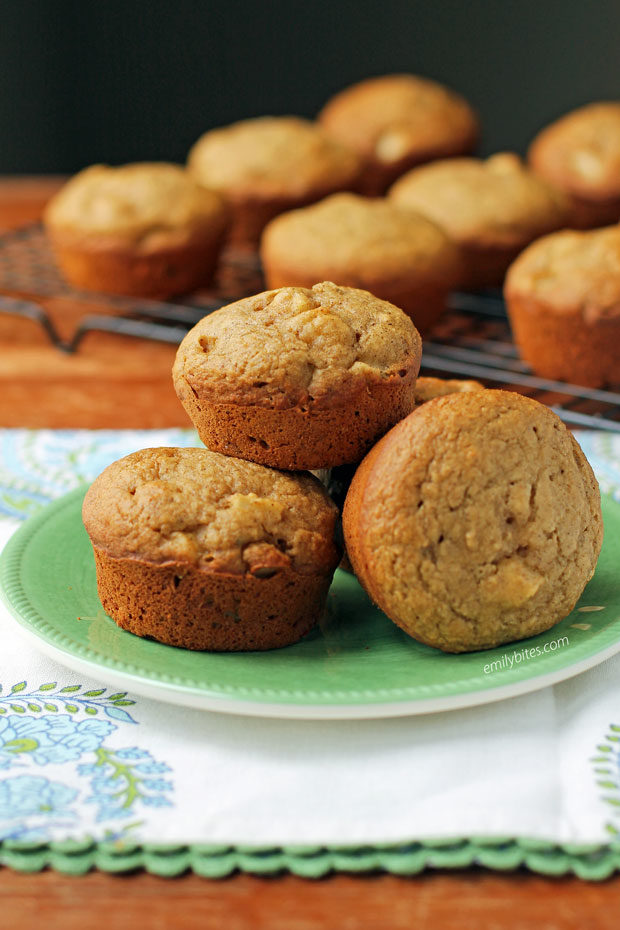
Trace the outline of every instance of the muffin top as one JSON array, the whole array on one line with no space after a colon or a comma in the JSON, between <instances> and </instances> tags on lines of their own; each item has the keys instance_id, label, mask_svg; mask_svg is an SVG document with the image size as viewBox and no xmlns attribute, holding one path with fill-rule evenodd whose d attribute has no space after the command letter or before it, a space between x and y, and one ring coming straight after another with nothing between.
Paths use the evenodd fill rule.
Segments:
<instances>
[{"instance_id":1,"label":"muffin top","mask_svg":"<svg viewBox=\"0 0 620 930\"><path fill-rule=\"evenodd\" d=\"M440 225L457 241L464 244L515 246L528 243L533 238L561 227L568 217L568 208L561 193L555 191L529 171L518 156L511 153L499 153L484 161L472 158L444 160L412 170L397 181L390 190L390 199L400 206L419 211Z\"/></svg>"},{"instance_id":2,"label":"muffin top","mask_svg":"<svg viewBox=\"0 0 620 930\"><path fill-rule=\"evenodd\" d=\"M580 447L558 417L543 404L512 392L487 390L440 397L423 405L399 423L372 449L354 477L345 507L345 539L355 567L371 595L390 617L417 639L450 651L486 648L546 629L569 611L593 572L602 542L603 531L598 486Z\"/></svg>"},{"instance_id":3,"label":"muffin top","mask_svg":"<svg viewBox=\"0 0 620 930\"><path fill-rule=\"evenodd\" d=\"M93 544L112 556L142 559L158 563L183 562L209 572L250 573L264 578L288 567L302 574L329 573L340 558L333 539L337 510L318 481L311 475L281 473L260 465L197 448L154 448L135 452L109 465L89 488L83 504L83 521Z\"/></svg>"},{"instance_id":4,"label":"muffin top","mask_svg":"<svg viewBox=\"0 0 620 930\"><path fill-rule=\"evenodd\" d=\"M269 291L237 301L206 316L189 332L180 345L173 370L174 384L179 394L199 387L201 396L206 392L213 403L231 403L285 409L312 401L315 406L330 405L343 395L350 396L366 388L369 382L403 377L419 370L421 351L421 339L411 320L397 307L365 291L324 282L311 288L287 287Z\"/></svg>"},{"instance_id":5,"label":"muffin top","mask_svg":"<svg viewBox=\"0 0 620 930\"><path fill-rule=\"evenodd\" d=\"M478 120L470 105L460 96L442 85L428 79L412 75L401 74L382 76L365 80L343 90L330 99L319 115L319 121L330 135L366 157L387 165L397 163L413 154L419 155L420 160L441 155L460 154L472 149L478 134Z\"/></svg>"},{"instance_id":6,"label":"muffin top","mask_svg":"<svg viewBox=\"0 0 620 930\"><path fill-rule=\"evenodd\" d=\"M470 392L476 392L485 390L484 385L475 380L444 379L440 378L426 376L422 376L417 379L415 387L415 404L418 405L425 403L437 397L444 396L455 393Z\"/></svg>"},{"instance_id":7,"label":"muffin top","mask_svg":"<svg viewBox=\"0 0 620 930\"><path fill-rule=\"evenodd\" d=\"M226 209L219 195L197 184L182 167L166 163L135 163L117 167L94 165L78 173L52 198L45 211L44 217L46 224L54 230L80 233L91 236L120 238L129 242L150 243L173 232L198 230L216 223L222 224L226 216Z\"/></svg>"},{"instance_id":8,"label":"muffin top","mask_svg":"<svg viewBox=\"0 0 620 930\"><path fill-rule=\"evenodd\" d=\"M221 192L231 199L303 198L314 193L330 192L353 184L361 167L356 155L332 140L316 125L309 121L295 117L262 117L243 121L207 132L195 143L188 156L188 169L201 184Z\"/></svg>"},{"instance_id":9,"label":"muffin top","mask_svg":"<svg viewBox=\"0 0 620 930\"><path fill-rule=\"evenodd\" d=\"M508 298L518 295L533 297L559 312L581 312L588 321L620 316L620 225L601 229L582 232L567 230L544 237L527 248L510 267L506 280L505 291Z\"/></svg>"},{"instance_id":10,"label":"muffin top","mask_svg":"<svg viewBox=\"0 0 620 930\"><path fill-rule=\"evenodd\" d=\"M460 256L456 247L439 227L425 217L378 198L372 199L349 193L338 193L311 206L286 213L272 221L265 230L261 245L262 253L287 267L296 267L311 272L314 267L325 277L336 277L343 274L369 286L379 278L389 280L395 276L402 276L404 268L410 274L447 280L446 288L458 280L460 269Z\"/></svg>"},{"instance_id":11,"label":"muffin top","mask_svg":"<svg viewBox=\"0 0 620 930\"><path fill-rule=\"evenodd\" d=\"M620 102L602 102L590 104L570 112L541 131L532 142L528 154L529 162L535 172L563 190L587 199L600 200L620 196Z\"/></svg>"}]
</instances>

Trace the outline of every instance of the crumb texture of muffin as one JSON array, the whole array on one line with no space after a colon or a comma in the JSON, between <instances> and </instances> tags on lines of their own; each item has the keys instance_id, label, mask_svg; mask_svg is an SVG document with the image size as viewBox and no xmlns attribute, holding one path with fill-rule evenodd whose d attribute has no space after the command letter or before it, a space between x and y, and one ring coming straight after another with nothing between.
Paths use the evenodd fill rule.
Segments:
<instances>
[{"instance_id":1,"label":"crumb texture of muffin","mask_svg":"<svg viewBox=\"0 0 620 930\"><path fill-rule=\"evenodd\" d=\"M398 308L364 291L324 282L309 288L292 287L269 291L231 304L202 319L185 337L178 350L173 370L175 390L208 449L290 470L326 468L361 459L375 440L413 409L415 382L420 365L421 339L410 319Z\"/></svg>"},{"instance_id":2,"label":"crumb texture of muffin","mask_svg":"<svg viewBox=\"0 0 620 930\"><path fill-rule=\"evenodd\" d=\"M620 101L592 103L570 112L543 129L531 143L528 153L529 162L536 173L570 197L572 209L571 224L581 228L590 228L616 222L620 219Z\"/></svg>"},{"instance_id":3,"label":"crumb texture of muffin","mask_svg":"<svg viewBox=\"0 0 620 930\"><path fill-rule=\"evenodd\" d=\"M398 176L413 166L438 158L467 154L475 148L479 133L478 119L472 108L462 96L434 81L414 75L396 74L367 79L344 89L327 102L318 117L321 124L332 137L360 154L365 163L362 185L363 192L372 195L383 193Z\"/></svg>"},{"instance_id":4,"label":"crumb texture of muffin","mask_svg":"<svg viewBox=\"0 0 620 930\"><path fill-rule=\"evenodd\" d=\"M103 607L119 626L138 635L190 649L219 651L270 649L298 641L319 619L340 553L333 539L337 510L318 481L311 475L287 475L249 462L220 455L204 449L155 448L136 452L108 466L90 487L83 504L83 520L95 552L98 588Z\"/></svg>"},{"instance_id":5,"label":"crumb texture of muffin","mask_svg":"<svg viewBox=\"0 0 620 930\"><path fill-rule=\"evenodd\" d=\"M268 287L275 288L291 285L310 287L317 281L330 280L342 285L364 289L404 310L412 319L419 331L424 332L434 323L443 310L448 292L460 283L462 271L460 252L442 229L424 217L380 199L372 199L349 193L337 193L311 206L287 213L273 220L265 229L261 242L261 254Z\"/></svg>"},{"instance_id":6,"label":"crumb texture of muffin","mask_svg":"<svg viewBox=\"0 0 620 930\"><path fill-rule=\"evenodd\" d=\"M598 230L584 231L564 231L550 235L534 243L522 253L511 267L506 278L505 297L514 337L522 357L540 376L595 387L620 384L620 226L613 226Z\"/></svg>"},{"instance_id":7,"label":"crumb texture of muffin","mask_svg":"<svg viewBox=\"0 0 620 930\"><path fill-rule=\"evenodd\" d=\"M165 163L136 163L115 167L97 165L89 167L72 178L50 201L44 213L44 223L62 272L70 283L81 288L150 297L165 297L186 292L208 283L212 279L228 220L228 211L221 197L196 183L182 167Z\"/></svg>"},{"instance_id":8,"label":"crumb texture of muffin","mask_svg":"<svg viewBox=\"0 0 620 930\"><path fill-rule=\"evenodd\" d=\"M391 189L389 196L395 204L417 211L439 225L460 246L463 256L465 285L474 288L501 284L506 270L518 253L536 238L561 228L568 222L569 208L564 196L528 170L519 157L512 153L499 153L484 161L472 158L448 159L415 169L400 178Z\"/></svg>"},{"instance_id":9,"label":"crumb texture of muffin","mask_svg":"<svg viewBox=\"0 0 620 930\"><path fill-rule=\"evenodd\" d=\"M356 574L374 601L394 622L415 639L451 653L490 648L544 632L570 613L595 569L602 542L603 531L599 490L591 469L574 437L548 408L515 392L489 390L455 394L428 402L398 424L369 453L354 476L345 505L343 519L346 547Z\"/></svg>"},{"instance_id":10,"label":"crumb texture of muffin","mask_svg":"<svg viewBox=\"0 0 620 930\"><path fill-rule=\"evenodd\" d=\"M221 193L230 204L233 214L233 222L230 238L236 244L256 244L266 223L280 212L313 202L336 191L355 188L361 167L358 155L331 139L317 124L297 117L260 117L239 122L207 132L193 146L188 157L188 169L198 182Z\"/></svg>"}]
</instances>

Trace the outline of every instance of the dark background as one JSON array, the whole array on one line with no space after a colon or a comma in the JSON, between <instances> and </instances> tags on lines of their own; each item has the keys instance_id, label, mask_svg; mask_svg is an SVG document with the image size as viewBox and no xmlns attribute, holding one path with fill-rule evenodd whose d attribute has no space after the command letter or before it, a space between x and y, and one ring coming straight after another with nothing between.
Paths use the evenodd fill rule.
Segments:
<instances>
[{"instance_id":1,"label":"dark background","mask_svg":"<svg viewBox=\"0 0 620 930\"><path fill-rule=\"evenodd\" d=\"M207 129L253 115L294 113L312 117L331 94L352 82L374 74L407 71L436 78L461 91L478 108L483 120L483 152L523 148L540 127L567 110L591 100L620 98L620 0L546 2L495 0L418 2L391 0L257 2L180 0L4 0L0 5L0 173L73 172L92 162L120 163L135 160L184 160L189 146Z\"/></svg>"}]
</instances>

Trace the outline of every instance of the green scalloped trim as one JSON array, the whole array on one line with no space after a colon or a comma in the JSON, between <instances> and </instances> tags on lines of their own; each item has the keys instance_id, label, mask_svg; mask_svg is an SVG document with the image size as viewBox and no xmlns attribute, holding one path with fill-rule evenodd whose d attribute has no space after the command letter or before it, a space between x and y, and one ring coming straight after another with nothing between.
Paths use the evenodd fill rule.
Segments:
<instances>
[{"instance_id":1,"label":"green scalloped trim","mask_svg":"<svg viewBox=\"0 0 620 930\"><path fill-rule=\"evenodd\" d=\"M604 844L557 844L542 840L519 838L476 837L469 839L424 840L394 845L343 847L302 846L260 847L196 844L191 846L159 844L138 845L125 842L66 841L43 844L10 841L0 842L0 864L22 872L38 872L47 867L71 875L81 875L93 869L114 873L142 870L164 877L175 877L189 871L206 878L222 878L238 871L260 876L288 872L299 877L317 879L333 872L362 873L382 871L401 876L416 875L427 869L458 869L476 866L498 871L511 871L523 867L542 875L557 876L572 874L584 880L602 881L620 869L620 843Z\"/></svg>"}]
</instances>

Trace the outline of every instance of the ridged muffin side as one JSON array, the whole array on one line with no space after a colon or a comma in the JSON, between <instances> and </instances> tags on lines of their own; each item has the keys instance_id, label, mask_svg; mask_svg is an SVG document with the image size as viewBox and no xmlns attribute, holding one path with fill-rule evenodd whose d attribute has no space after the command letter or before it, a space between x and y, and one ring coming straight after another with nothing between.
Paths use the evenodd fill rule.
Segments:
<instances>
[{"instance_id":1,"label":"ridged muffin side","mask_svg":"<svg viewBox=\"0 0 620 930\"><path fill-rule=\"evenodd\" d=\"M188 156L188 170L199 183L219 192L230 205L233 218L228 238L234 246L255 246L266 223L280 213L318 200L336 191L355 189L361 168L360 160L355 153L332 139L316 124L301 118L289 116L267 116L242 121L208 131L194 144Z\"/></svg>"},{"instance_id":2,"label":"ridged muffin side","mask_svg":"<svg viewBox=\"0 0 620 930\"><path fill-rule=\"evenodd\" d=\"M604 101L592 103L569 112L541 130L531 143L528 152L528 159L533 171L566 195L570 202L571 210L570 226L580 228L594 228L616 222L620 219L620 101Z\"/></svg>"},{"instance_id":3,"label":"ridged muffin side","mask_svg":"<svg viewBox=\"0 0 620 930\"><path fill-rule=\"evenodd\" d=\"M148 297L164 298L191 291L212 281L229 218L228 209L219 195L200 186L180 166L164 163L136 163L117 167L94 165L77 174L52 198L45 211L44 223L60 268L69 283L88 290Z\"/></svg>"},{"instance_id":4,"label":"ridged muffin side","mask_svg":"<svg viewBox=\"0 0 620 930\"><path fill-rule=\"evenodd\" d=\"M460 248L463 261L462 287L472 289L501 285L508 266L525 247L536 238L566 226L570 217L569 205L564 195L531 172L515 153L503 152L484 160L470 158L446 159L415 169L401 177L390 190L389 197L394 204L417 212L436 223Z\"/></svg>"},{"instance_id":5,"label":"ridged muffin side","mask_svg":"<svg viewBox=\"0 0 620 930\"><path fill-rule=\"evenodd\" d=\"M106 612L124 629L172 645L195 650L229 651L271 649L298 641L320 619L331 579L341 554L333 538L338 511L318 481L309 475L289 475L202 449L155 448L136 452L108 466L90 487L83 504L83 520L94 549L100 599Z\"/></svg>"},{"instance_id":6,"label":"ridged muffin side","mask_svg":"<svg viewBox=\"0 0 620 930\"><path fill-rule=\"evenodd\" d=\"M523 359L542 377L593 387L620 385L620 225L597 230L583 231L565 230L540 239L523 252L508 270L504 291L507 308L516 343Z\"/></svg>"},{"instance_id":7,"label":"ridged muffin side","mask_svg":"<svg viewBox=\"0 0 620 930\"><path fill-rule=\"evenodd\" d=\"M206 317L187 334L179 348L172 373L176 391L207 448L286 470L327 468L360 460L375 440L413 409L415 384L421 359L421 339L411 320L398 308L364 291L324 282L309 289L294 287L265 292L229 305Z\"/></svg>"}]
</instances>

